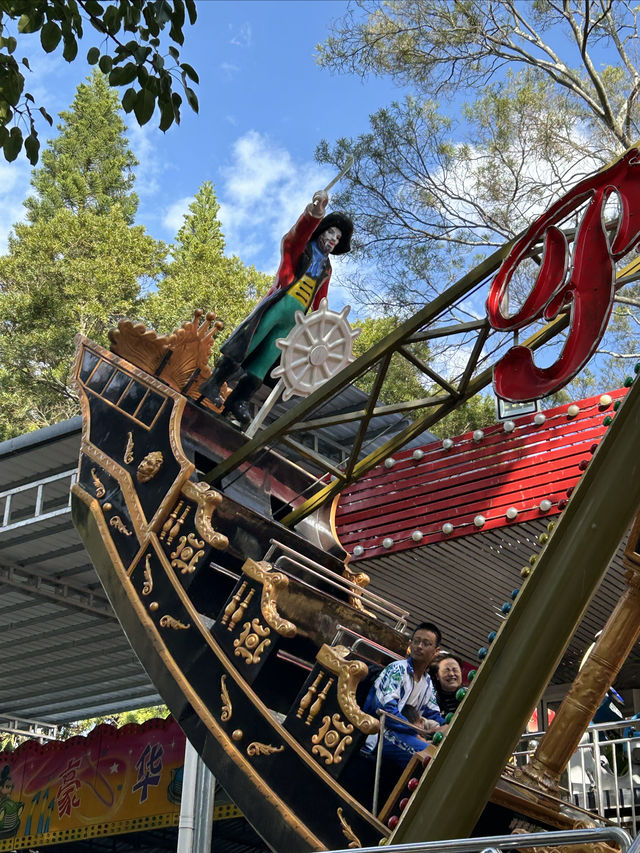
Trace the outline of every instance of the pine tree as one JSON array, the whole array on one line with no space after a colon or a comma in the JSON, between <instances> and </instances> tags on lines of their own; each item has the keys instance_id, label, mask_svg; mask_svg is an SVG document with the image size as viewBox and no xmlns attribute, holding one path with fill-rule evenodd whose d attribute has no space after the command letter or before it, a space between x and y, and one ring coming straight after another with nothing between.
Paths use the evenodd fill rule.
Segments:
<instances>
[{"instance_id":1,"label":"pine tree","mask_svg":"<svg viewBox=\"0 0 640 853\"><path fill-rule=\"evenodd\" d=\"M127 145L117 103L98 75L79 87L71 112L65 113L60 135L43 155L43 167L34 173L32 183L38 194L29 200L29 222L16 225L9 241L9 252L0 261L0 440L70 417L77 412L77 401L69 380L76 333L80 332L105 345L108 331L120 315L138 316L142 291L160 276L167 248L147 235L143 227L130 225L137 205L131 169L135 161ZM92 135L103 142L93 147Z\"/></svg>"},{"instance_id":2,"label":"pine tree","mask_svg":"<svg viewBox=\"0 0 640 853\"><path fill-rule=\"evenodd\" d=\"M205 181L197 192L171 249L171 259L165 278L160 282L157 292L149 297L144 312L148 322L161 332L169 332L191 317L195 308L214 311L225 323L225 329L216 339L220 344L250 311L258 298L264 294L270 285L270 278L253 267L244 265L237 256L225 257L225 240L218 217L219 207L211 181Z\"/></svg>"},{"instance_id":3,"label":"pine tree","mask_svg":"<svg viewBox=\"0 0 640 853\"><path fill-rule=\"evenodd\" d=\"M57 125L60 135L49 142L49 148L43 152L40 167L34 171L32 182L36 194L25 201L30 222L51 218L62 207L76 213L86 210L101 214L109 212L115 203L119 204L126 221L132 225L137 210L138 198L133 189L135 178L133 171L137 163L124 134L125 126L119 111L117 95L109 86L103 74L96 70L86 82L79 85L71 109L60 113L61 123Z\"/></svg>"}]
</instances>

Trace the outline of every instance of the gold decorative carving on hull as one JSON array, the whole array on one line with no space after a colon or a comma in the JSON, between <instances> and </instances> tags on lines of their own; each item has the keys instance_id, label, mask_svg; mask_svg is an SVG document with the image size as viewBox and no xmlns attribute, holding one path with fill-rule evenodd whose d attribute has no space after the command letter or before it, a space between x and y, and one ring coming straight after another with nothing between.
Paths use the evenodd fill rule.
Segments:
<instances>
[{"instance_id":1,"label":"gold decorative carving on hull","mask_svg":"<svg viewBox=\"0 0 640 853\"><path fill-rule=\"evenodd\" d=\"M241 621L248 606L255 593L255 589L251 588L248 592L245 598L240 602L230 618L226 629L231 632L235 629L236 625ZM243 587L239 588L242 590Z\"/></svg>"},{"instance_id":2,"label":"gold decorative carving on hull","mask_svg":"<svg viewBox=\"0 0 640 853\"><path fill-rule=\"evenodd\" d=\"M226 686L226 674L221 675L221 681L220 685L222 706L221 719L225 723L232 718L232 705L227 687Z\"/></svg>"},{"instance_id":3,"label":"gold decorative carving on hull","mask_svg":"<svg viewBox=\"0 0 640 853\"><path fill-rule=\"evenodd\" d=\"M164 628L170 628L174 630L185 630L191 628L190 623L184 624L179 620L167 614L164 614L159 621L160 626Z\"/></svg>"},{"instance_id":4,"label":"gold decorative carving on hull","mask_svg":"<svg viewBox=\"0 0 640 853\"><path fill-rule=\"evenodd\" d=\"M111 510L113 508L111 503L109 502L105 502L103 505L103 511L107 512Z\"/></svg>"},{"instance_id":5,"label":"gold decorative carving on hull","mask_svg":"<svg viewBox=\"0 0 640 853\"><path fill-rule=\"evenodd\" d=\"M239 588L225 608L221 621L221 625L227 625L231 617L237 608L247 586L247 582L243 581ZM227 629L231 631L231 628Z\"/></svg>"},{"instance_id":6,"label":"gold decorative carving on hull","mask_svg":"<svg viewBox=\"0 0 640 853\"><path fill-rule=\"evenodd\" d=\"M356 702L355 692L359 683L367 674L367 667L364 662L355 660L345 660L351 651L345 646L329 646L325 644L320 648L316 658L319 664L338 677L337 695L339 705L346 719L366 735L379 731L379 720L363 711Z\"/></svg>"},{"instance_id":7,"label":"gold decorative carving on hull","mask_svg":"<svg viewBox=\"0 0 640 853\"><path fill-rule=\"evenodd\" d=\"M324 677L324 673L320 673L309 687L307 691L301 699L296 714L297 718L302 719L304 713L308 708L317 692L320 683Z\"/></svg>"},{"instance_id":8,"label":"gold decorative carving on hull","mask_svg":"<svg viewBox=\"0 0 640 853\"><path fill-rule=\"evenodd\" d=\"M313 755L319 755L324 761L326 765L337 764L341 762L344 751L352 742L353 725L344 722L338 713L325 716L318 731L311 739L314 745L311 750Z\"/></svg>"},{"instance_id":9,"label":"gold decorative carving on hull","mask_svg":"<svg viewBox=\"0 0 640 853\"><path fill-rule=\"evenodd\" d=\"M166 540L166 546L171 545L174 539L179 532L183 524L191 509L188 504L179 518L178 516L184 504L184 500L180 500L176 504L167 519L164 523L159 536L160 541Z\"/></svg>"},{"instance_id":10,"label":"gold decorative carving on hull","mask_svg":"<svg viewBox=\"0 0 640 853\"><path fill-rule=\"evenodd\" d=\"M157 611L159 607L159 603L155 601L154 601L149 604L149 610L153 611L153 612Z\"/></svg>"},{"instance_id":11,"label":"gold decorative carving on hull","mask_svg":"<svg viewBox=\"0 0 640 853\"><path fill-rule=\"evenodd\" d=\"M142 589L142 595L146 596L150 595L153 589L153 581L150 561L152 556L148 553L145 558L145 566L143 574L144 578L144 583Z\"/></svg>"},{"instance_id":12,"label":"gold decorative carving on hull","mask_svg":"<svg viewBox=\"0 0 640 853\"><path fill-rule=\"evenodd\" d=\"M232 740L236 741L236 742L241 740L243 736L243 732L241 729L237 729L233 731L231 736Z\"/></svg>"},{"instance_id":13,"label":"gold decorative carving on hull","mask_svg":"<svg viewBox=\"0 0 640 853\"><path fill-rule=\"evenodd\" d=\"M306 720L304 725L310 725L320 711L330 689L334 682L334 678L329 677L327 681L315 700L311 706Z\"/></svg>"},{"instance_id":14,"label":"gold decorative carving on hull","mask_svg":"<svg viewBox=\"0 0 640 853\"><path fill-rule=\"evenodd\" d=\"M262 654L271 643L269 636L271 632L270 628L262 625L257 617L249 621L245 622L241 634L233 643L235 650L234 654L239 657L243 657L246 664L250 665L258 663L261 659Z\"/></svg>"},{"instance_id":15,"label":"gold decorative carving on hull","mask_svg":"<svg viewBox=\"0 0 640 853\"><path fill-rule=\"evenodd\" d=\"M208 312L202 321L204 312L196 309L193 320L185 323L170 335L160 335L152 329L147 329L142 323L134 324L128 320L121 320L116 329L110 330L109 335L112 351L152 375L157 374L164 382L177 391L181 391L192 376L195 370L199 370L200 381L208 379L212 373L208 363L215 336L224 325L213 312Z\"/></svg>"},{"instance_id":16,"label":"gold decorative carving on hull","mask_svg":"<svg viewBox=\"0 0 640 853\"><path fill-rule=\"evenodd\" d=\"M123 459L125 464L129 465L134 463L134 445L133 436L131 431L128 432L127 442L125 450Z\"/></svg>"},{"instance_id":17,"label":"gold decorative carving on hull","mask_svg":"<svg viewBox=\"0 0 640 853\"><path fill-rule=\"evenodd\" d=\"M182 488L182 492L188 499L196 501L197 505L195 520L195 526L200 536L210 545L219 550L225 550L228 546L228 538L214 529L212 520L215 509L219 506L223 499L221 494L210 487L208 483L187 481Z\"/></svg>"},{"instance_id":18,"label":"gold decorative carving on hull","mask_svg":"<svg viewBox=\"0 0 640 853\"><path fill-rule=\"evenodd\" d=\"M109 521L110 526L116 529L117 531L126 536L131 536L132 532L125 525L119 515L117 515L112 517Z\"/></svg>"},{"instance_id":19,"label":"gold decorative carving on hull","mask_svg":"<svg viewBox=\"0 0 640 853\"><path fill-rule=\"evenodd\" d=\"M257 562L248 558L243 565L242 570L245 575L262 585L261 606L261 613L266 624L282 636L289 638L294 637L298 631L295 624L282 617L277 610L277 598L280 590L288 588L288 578L281 572L272 573L270 564L264 561Z\"/></svg>"},{"instance_id":20,"label":"gold decorative carving on hull","mask_svg":"<svg viewBox=\"0 0 640 853\"><path fill-rule=\"evenodd\" d=\"M141 483L147 482L157 475L163 464L164 459L161 451L152 451L144 457L138 466L136 476L138 481Z\"/></svg>"},{"instance_id":21,"label":"gold decorative carving on hull","mask_svg":"<svg viewBox=\"0 0 640 853\"><path fill-rule=\"evenodd\" d=\"M180 536L179 543L177 549L171 553L171 566L176 569L180 569L182 574L193 573L199 560L204 554L205 550L195 550L204 548L204 542L196 538L191 531L187 536Z\"/></svg>"},{"instance_id":22,"label":"gold decorative carving on hull","mask_svg":"<svg viewBox=\"0 0 640 853\"><path fill-rule=\"evenodd\" d=\"M370 581L369 575L362 571L358 572L354 572L345 566L342 573L343 577L360 587L363 591L369 585ZM352 595L349 596L349 604L356 609L361 611L377 619L377 615L365 608L362 602L362 592L354 590Z\"/></svg>"},{"instance_id":23,"label":"gold decorative carving on hull","mask_svg":"<svg viewBox=\"0 0 640 853\"><path fill-rule=\"evenodd\" d=\"M96 473L96 469L91 467L91 477L96 490L96 496L99 500L104 497L106 493L106 490Z\"/></svg>"},{"instance_id":24,"label":"gold decorative carving on hull","mask_svg":"<svg viewBox=\"0 0 640 853\"><path fill-rule=\"evenodd\" d=\"M345 819L342 807L337 808L337 815L341 825L342 832L348 842L348 848L351 849L361 848L362 846L361 842Z\"/></svg>"},{"instance_id":25,"label":"gold decorative carving on hull","mask_svg":"<svg viewBox=\"0 0 640 853\"><path fill-rule=\"evenodd\" d=\"M247 747L246 751L248 756L263 755L271 755L275 753L282 752L284 749L283 744L278 747L271 745L258 742L252 742Z\"/></svg>"}]
</instances>

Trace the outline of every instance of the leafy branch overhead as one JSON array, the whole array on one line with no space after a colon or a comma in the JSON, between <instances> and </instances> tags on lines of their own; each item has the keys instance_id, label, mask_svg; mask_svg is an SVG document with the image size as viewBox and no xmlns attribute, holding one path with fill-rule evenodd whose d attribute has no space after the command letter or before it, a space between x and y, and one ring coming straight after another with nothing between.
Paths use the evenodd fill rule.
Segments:
<instances>
[{"instance_id":1,"label":"leafy branch overhead","mask_svg":"<svg viewBox=\"0 0 640 853\"><path fill-rule=\"evenodd\" d=\"M198 99L190 83L198 83L198 75L191 65L181 61L178 46L183 46L186 17L193 26L197 17L195 0L119 0L109 5L93 0L1 0L0 5L0 143L6 160L14 161L23 147L32 166L38 162L40 144L35 120L41 117L51 125L52 119L45 106L37 105L32 94L26 90L25 74L30 70L27 52L32 54L34 43L25 36L39 34L40 45L47 54L62 49L62 58L71 63L76 57L85 28L99 34L99 43L88 48L87 61L92 65L98 65L112 87L128 86L121 99L125 112L134 114L139 125L147 124L158 108L160 129L166 131L174 122L179 123L183 96L175 89L180 87L189 106L197 113Z\"/></svg>"}]
</instances>

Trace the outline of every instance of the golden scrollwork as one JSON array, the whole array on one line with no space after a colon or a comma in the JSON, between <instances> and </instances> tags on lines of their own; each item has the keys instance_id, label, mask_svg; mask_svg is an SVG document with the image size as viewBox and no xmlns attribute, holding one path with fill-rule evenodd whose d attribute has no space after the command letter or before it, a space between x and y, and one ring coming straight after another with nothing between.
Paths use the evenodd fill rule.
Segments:
<instances>
[{"instance_id":1,"label":"golden scrollwork","mask_svg":"<svg viewBox=\"0 0 640 853\"><path fill-rule=\"evenodd\" d=\"M314 745L311 750L314 755L319 755L324 761L326 765L337 764L341 762L344 751L352 742L352 736L354 729L353 725L346 723L341 719L340 714L335 713L331 716L327 715L323 719L322 723L317 733L312 736L311 740Z\"/></svg>"},{"instance_id":2,"label":"golden scrollwork","mask_svg":"<svg viewBox=\"0 0 640 853\"><path fill-rule=\"evenodd\" d=\"M228 690L226 686L226 674L221 675L221 681L220 685L222 706L221 719L224 723L231 719L233 710Z\"/></svg>"},{"instance_id":3,"label":"golden scrollwork","mask_svg":"<svg viewBox=\"0 0 640 853\"><path fill-rule=\"evenodd\" d=\"M148 553L145 558L145 566L143 574L144 578L144 583L142 589L142 595L146 596L150 595L153 589L153 581L150 561L152 556Z\"/></svg>"},{"instance_id":4,"label":"golden scrollwork","mask_svg":"<svg viewBox=\"0 0 640 853\"><path fill-rule=\"evenodd\" d=\"M190 623L185 624L179 620L167 614L165 614L160 618L159 623L161 627L166 628L170 628L174 630L186 630L191 627Z\"/></svg>"},{"instance_id":5,"label":"golden scrollwork","mask_svg":"<svg viewBox=\"0 0 640 853\"><path fill-rule=\"evenodd\" d=\"M234 653L236 656L244 658L245 663L249 665L255 664L260 661L262 654L271 643L269 636L271 632L270 628L261 624L260 620L256 617L250 621L245 622L240 636L233 643L235 649Z\"/></svg>"},{"instance_id":6,"label":"golden scrollwork","mask_svg":"<svg viewBox=\"0 0 640 853\"><path fill-rule=\"evenodd\" d=\"M243 565L242 570L245 575L255 581L262 584L261 607L261 613L266 624L282 636L289 638L294 637L298 631L295 624L282 617L277 610L277 598L280 590L288 588L288 578L281 572L272 573L270 564L264 561L257 562L248 558Z\"/></svg>"},{"instance_id":7,"label":"golden scrollwork","mask_svg":"<svg viewBox=\"0 0 640 853\"><path fill-rule=\"evenodd\" d=\"M348 721L365 734L369 734L379 731L379 720L363 711L356 702L355 693L358 684L367 674L367 667L364 662L355 660L345 660L351 651L345 646L329 646L325 644L319 650L316 659L324 668L338 677L337 695L340 708Z\"/></svg>"},{"instance_id":8,"label":"golden scrollwork","mask_svg":"<svg viewBox=\"0 0 640 853\"><path fill-rule=\"evenodd\" d=\"M204 554L204 542L196 538L194 533L190 532L187 536L180 537L178 546L175 551L171 553L171 566L176 569L180 569L182 574L193 573L199 560Z\"/></svg>"},{"instance_id":9,"label":"golden scrollwork","mask_svg":"<svg viewBox=\"0 0 640 853\"><path fill-rule=\"evenodd\" d=\"M210 545L219 550L224 550L229 546L228 538L214 529L212 520L215 509L219 506L223 499L221 494L210 487L208 483L202 482L195 483L187 480L182 487L182 492L188 499L196 501L197 505L195 520L195 526L200 536Z\"/></svg>"},{"instance_id":10,"label":"golden scrollwork","mask_svg":"<svg viewBox=\"0 0 640 853\"><path fill-rule=\"evenodd\" d=\"M122 520L119 515L114 515L109 521L110 526L116 529L117 531L126 536L131 536L132 532L127 528Z\"/></svg>"},{"instance_id":11,"label":"golden scrollwork","mask_svg":"<svg viewBox=\"0 0 640 853\"><path fill-rule=\"evenodd\" d=\"M360 587L361 591L354 590L352 595L349 596L349 604L353 607L377 619L376 614L365 608L362 602L362 591L370 584L370 576L363 571L355 572L345 566L342 573L343 577Z\"/></svg>"},{"instance_id":12,"label":"golden scrollwork","mask_svg":"<svg viewBox=\"0 0 640 853\"><path fill-rule=\"evenodd\" d=\"M158 473L162 466L164 459L163 455L161 451L152 451L146 455L138 465L136 475L137 479L141 484L149 481Z\"/></svg>"},{"instance_id":13,"label":"golden scrollwork","mask_svg":"<svg viewBox=\"0 0 640 853\"><path fill-rule=\"evenodd\" d=\"M134 444L133 435L131 431L128 432L127 442L125 450L123 459L125 464L129 465L134 463Z\"/></svg>"},{"instance_id":14,"label":"golden scrollwork","mask_svg":"<svg viewBox=\"0 0 640 853\"><path fill-rule=\"evenodd\" d=\"M96 473L96 468L91 468L91 474L92 480L96 490L96 497L100 499L105 496L106 490Z\"/></svg>"},{"instance_id":15,"label":"golden scrollwork","mask_svg":"<svg viewBox=\"0 0 640 853\"><path fill-rule=\"evenodd\" d=\"M278 747L271 745L258 742L251 742L246 749L247 755L251 756L260 755L271 755L275 753L281 752L285 749L283 744Z\"/></svg>"},{"instance_id":16,"label":"golden scrollwork","mask_svg":"<svg viewBox=\"0 0 640 853\"><path fill-rule=\"evenodd\" d=\"M351 849L361 848L362 846L361 842L345 819L342 807L337 808L337 815L341 825L342 832L348 842L348 848Z\"/></svg>"}]
</instances>

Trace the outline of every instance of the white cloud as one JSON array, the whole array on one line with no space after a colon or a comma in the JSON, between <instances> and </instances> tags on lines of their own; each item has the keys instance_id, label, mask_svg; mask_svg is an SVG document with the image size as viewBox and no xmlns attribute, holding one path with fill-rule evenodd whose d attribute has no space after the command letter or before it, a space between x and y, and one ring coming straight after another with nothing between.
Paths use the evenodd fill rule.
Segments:
<instances>
[{"instance_id":1,"label":"white cloud","mask_svg":"<svg viewBox=\"0 0 640 853\"><path fill-rule=\"evenodd\" d=\"M163 226L169 230L172 234L176 234L178 230L182 227L184 221L184 217L188 212L189 206L194 200L193 196L188 196L177 200L171 204L163 216L162 221Z\"/></svg>"},{"instance_id":2,"label":"white cloud","mask_svg":"<svg viewBox=\"0 0 640 853\"><path fill-rule=\"evenodd\" d=\"M221 179L218 183L218 193L221 206L220 216L229 252L237 254L247 263L253 263L265 270L274 271L278 264L281 238L293 225L316 190L327 184L332 176L327 169L311 161L296 164L288 151L264 134L252 130L237 139L233 147L231 163L221 170Z\"/></svg>"},{"instance_id":3,"label":"white cloud","mask_svg":"<svg viewBox=\"0 0 640 853\"><path fill-rule=\"evenodd\" d=\"M227 79L231 79L235 73L240 70L239 66L228 62L224 62L219 65L221 71L223 72Z\"/></svg>"},{"instance_id":4,"label":"white cloud","mask_svg":"<svg viewBox=\"0 0 640 853\"><path fill-rule=\"evenodd\" d=\"M232 36L229 43L232 45L242 47L250 47L252 44L252 29L249 23L245 22L235 29L230 24L230 29L232 29Z\"/></svg>"}]
</instances>

